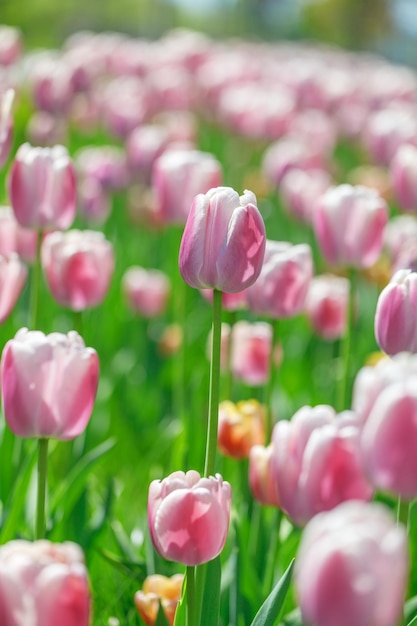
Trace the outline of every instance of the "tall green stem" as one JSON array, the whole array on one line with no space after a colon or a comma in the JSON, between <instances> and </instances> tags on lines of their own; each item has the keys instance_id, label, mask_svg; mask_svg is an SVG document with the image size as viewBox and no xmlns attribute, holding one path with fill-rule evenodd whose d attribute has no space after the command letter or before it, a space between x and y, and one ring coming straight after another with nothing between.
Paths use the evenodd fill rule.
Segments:
<instances>
[{"instance_id":1,"label":"tall green stem","mask_svg":"<svg viewBox=\"0 0 417 626\"><path fill-rule=\"evenodd\" d=\"M222 292L215 289L213 292L213 312L210 375L209 403L208 416L208 424L204 475L207 477L214 474L216 452L217 448L218 414L219 398L220 376L220 359L221 337L222 297Z\"/></svg>"},{"instance_id":2,"label":"tall green stem","mask_svg":"<svg viewBox=\"0 0 417 626\"><path fill-rule=\"evenodd\" d=\"M83 312L81 311L73 311L73 328L82 338L83 336Z\"/></svg>"},{"instance_id":3,"label":"tall green stem","mask_svg":"<svg viewBox=\"0 0 417 626\"><path fill-rule=\"evenodd\" d=\"M187 566L186 572L187 580L187 626L198 626L199 622L197 617L196 578L196 570L195 566Z\"/></svg>"},{"instance_id":4,"label":"tall green stem","mask_svg":"<svg viewBox=\"0 0 417 626\"><path fill-rule=\"evenodd\" d=\"M39 294L40 288L41 266L41 251L42 237L43 233L39 230L37 233L37 237L36 256L32 271L30 298L30 313L29 328L36 331L38 322L38 316Z\"/></svg>"},{"instance_id":5,"label":"tall green stem","mask_svg":"<svg viewBox=\"0 0 417 626\"><path fill-rule=\"evenodd\" d=\"M41 539L45 537L46 531L46 521L45 511L46 499L47 477L48 445L48 439L42 438L38 442L38 464L37 473L38 477L37 492L37 504L36 527L36 539Z\"/></svg>"},{"instance_id":6,"label":"tall green stem","mask_svg":"<svg viewBox=\"0 0 417 626\"><path fill-rule=\"evenodd\" d=\"M404 501L399 495L397 503L397 524L403 524L408 532L409 528L409 515L410 505L408 501Z\"/></svg>"},{"instance_id":7,"label":"tall green stem","mask_svg":"<svg viewBox=\"0 0 417 626\"><path fill-rule=\"evenodd\" d=\"M343 411L346 407L346 398L349 380L350 364L351 343L354 323L354 309L356 297L356 273L354 269L349 270L349 282L350 282L348 307L346 325L346 331L342 342L341 349L342 370L337 391L337 400L336 405L338 412Z\"/></svg>"},{"instance_id":8,"label":"tall green stem","mask_svg":"<svg viewBox=\"0 0 417 626\"><path fill-rule=\"evenodd\" d=\"M278 341L279 331L279 320L277 319L272 320L272 329L271 346L269 358L269 373L267 385L265 391L266 419L265 429L266 433L266 444L270 441L273 425L272 397L275 384L275 377L276 369L274 361L274 355Z\"/></svg>"}]
</instances>

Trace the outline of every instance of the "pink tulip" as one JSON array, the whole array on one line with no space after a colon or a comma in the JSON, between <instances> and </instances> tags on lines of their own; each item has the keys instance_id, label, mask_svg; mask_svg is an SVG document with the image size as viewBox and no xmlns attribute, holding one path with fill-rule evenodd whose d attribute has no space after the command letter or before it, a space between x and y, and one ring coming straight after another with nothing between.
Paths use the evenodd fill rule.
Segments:
<instances>
[{"instance_id":1,"label":"pink tulip","mask_svg":"<svg viewBox=\"0 0 417 626\"><path fill-rule=\"evenodd\" d=\"M109 288L114 268L114 256L112 244L107 240L101 232L85 230L72 230L65 232L57 231L46 236L42 244L41 253L42 266L51 292L58 303L75 311L79 311L99 305L105 297Z\"/></svg>"},{"instance_id":2,"label":"pink tulip","mask_svg":"<svg viewBox=\"0 0 417 626\"><path fill-rule=\"evenodd\" d=\"M161 481L155 480L150 484L148 503L148 521L151 538L156 550L163 558L192 566L202 564L215 558L223 549L227 536L230 521L231 487L218 473L216 477L204 478L196 471L191 470L186 473L177 471Z\"/></svg>"},{"instance_id":3,"label":"pink tulip","mask_svg":"<svg viewBox=\"0 0 417 626\"><path fill-rule=\"evenodd\" d=\"M398 623L402 612L407 583L408 565L407 540L405 529L395 524L387 508L375 503L349 502L340 505L331 511L319 514L310 521L304 531L296 560L295 573L295 586L304 623L320 626L392 626Z\"/></svg>"},{"instance_id":4,"label":"pink tulip","mask_svg":"<svg viewBox=\"0 0 417 626\"><path fill-rule=\"evenodd\" d=\"M210 154L195 150L179 150L171 149L166 151L155 162L152 175L152 185L155 194L156 210L164 223L173 224L171 223L184 224L187 220L194 197L198 194L205 194L213 188L222 184L222 169L220 163Z\"/></svg>"},{"instance_id":5,"label":"pink tulip","mask_svg":"<svg viewBox=\"0 0 417 626\"><path fill-rule=\"evenodd\" d=\"M73 95L73 91L69 69L61 59L45 53L36 60L32 69L30 79L32 83L34 101L37 108L55 115L66 114L70 106Z\"/></svg>"},{"instance_id":6,"label":"pink tulip","mask_svg":"<svg viewBox=\"0 0 417 626\"><path fill-rule=\"evenodd\" d=\"M88 178L93 178L97 180L105 190L115 190L124 188L128 182L128 176L126 160L126 156L120 147L110 146L87 146L79 150L75 156L75 160L78 171L83 179Z\"/></svg>"},{"instance_id":7,"label":"pink tulip","mask_svg":"<svg viewBox=\"0 0 417 626\"><path fill-rule=\"evenodd\" d=\"M313 263L311 249L307 244L293 245L287 242L279 242L267 240L263 265L259 276L255 283L247 289L247 299L249 309L256 314L281 319L295 316L303 310L305 299L313 273Z\"/></svg>"},{"instance_id":8,"label":"pink tulip","mask_svg":"<svg viewBox=\"0 0 417 626\"><path fill-rule=\"evenodd\" d=\"M133 176L147 184L150 184L151 178L152 168L157 158L162 154L169 144L170 138L167 130L163 126L154 124L155 125L141 125L134 129L127 139L126 144L127 159L130 170Z\"/></svg>"},{"instance_id":9,"label":"pink tulip","mask_svg":"<svg viewBox=\"0 0 417 626\"><path fill-rule=\"evenodd\" d=\"M0 66L10 66L16 63L20 58L22 54L22 42L20 30L11 26L1 25L0 28Z\"/></svg>"},{"instance_id":10,"label":"pink tulip","mask_svg":"<svg viewBox=\"0 0 417 626\"><path fill-rule=\"evenodd\" d=\"M52 146L56 144L63 144L68 140L67 125L65 118L58 117L46 111L41 110L34 112L29 120L26 131L29 141L33 144L39 146Z\"/></svg>"},{"instance_id":11,"label":"pink tulip","mask_svg":"<svg viewBox=\"0 0 417 626\"><path fill-rule=\"evenodd\" d=\"M20 437L50 437L62 440L73 439L83 432L89 421L93 408L98 382L99 366L97 354L92 348L86 348L82 339L74 330L65 335L60 333L54 333L45 336L42 332L20 329L14 338L8 341L3 350L1 362L1 384L5 419L12 431Z\"/></svg>"},{"instance_id":12,"label":"pink tulip","mask_svg":"<svg viewBox=\"0 0 417 626\"><path fill-rule=\"evenodd\" d=\"M44 539L33 543L23 540L14 540L0 547L0 623L4 626L74 626L88 626L90 622L90 611L91 597L87 573L81 548L71 541L55 545Z\"/></svg>"},{"instance_id":13,"label":"pink tulip","mask_svg":"<svg viewBox=\"0 0 417 626\"><path fill-rule=\"evenodd\" d=\"M0 255L0 324L2 324L10 315L21 293L26 281L27 273L27 269L16 254L12 254L7 257Z\"/></svg>"},{"instance_id":14,"label":"pink tulip","mask_svg":"<svg viewBox=\"0 0 417 626\"><path fill-rule=\"evenodd\" d=\"M339 276L327 274L313 277L307 295L305 305L305 309L307 317L315 333L327 340L333 340L343 336L346 329L350 284L347 278Z\"/></svg>"},{"instance_id":15,"label":"pink tulip","mask_svg":"<svg viewBox=\"0 0 417 626\"><path fill-rule=\"evenodd\" d=\"M277 484L272 468L273 458L273 450L272 445L265 447L262 445L256 445L251 448L249 455L249 481L252 494L255 499L262 504L278 507L280 506Z\"/></svg>"},{"instance_id":16,"label":"pink tulip","mask_svg":"<svg viewBox=\"0 0 417 626\"><path fill-rule=\"evenodd\" d=\"M414 107L402 106L397 107L393 106L381 109L374 112L369 116L363 134L365 145L375 163L388 166L398 150L402 145L411 143L413 145L417 145L417 117Z\"/></svg>"},{"instance_id":17,"label":"pink tulip","mask_svg":"<svg viewBox=\"0 0 417 626\"><path fill-rule=\"evenodd\" d=\"M412 211L417 212L417 147L410 145L404 145L399 148L390 164L391 181L393 190L401 208L406 211Z\"/></svg>"},{"instance_id":18,"label":"pink tulip","mask_svg":"<svg viewBox=\"0 0 417 626\"><path fill-rule=\"evenodd\" d=\"M122 287L124 294L131 309L135 312L147 318L152 318L162 314L166 308L170 292L170 282L168 277L163 272L153 269L148 270L137 266L131 266L125 273L122 279Z\"/></svg>"},{"instance_id":19,"label":"pink tulip","mask_svg":"<svg viewBox=\"0 0 417 626\"><path fill-rule=\"evenodd\" d=\"M404 269L396 272L389 283L381 292L378 299L375 315L375 334L378 346L390 356L404 351L417 353L417 273Z\"/></svg>"},{"instance_id":20,"label":"pink tulip","mask_svg":"<svg viewBox=\"0 0 417 626\"><path fill-rule=\"evenodd\" d=\"M36 259L37 235L35 231L28 229L22 228L17 221L12 210L9 206L0 206L0 254L7 256L13 253L17 253L25 262L31 263Z\"/></svg>"},{"instance_id":21,"label":"pink tulip","mask_svg":"<svg viewBox=\"0 0 417 626\"><path fill-rule=\"evenodd\" d=\"M233 327L231 343L231 369L235 377L248 385L255 386L259 386L265 384L269 377L269 370L272 335L272 329L271 325L264 322L259 322L251 323L243 320L236 323Z\"/></svg>"},{"instance_id":22,"label":"pink tulip","mask_svg":"<svg viewBox=\"0 0 417 626\"><path fill-rule=\"evenodd\" d=\"M49 148L33 147L26 143L19 148L9 173L8 186L10 201L17 220L21 226L34 229L64 229L69 227L75 218L76 206L76 185L74 168L66 149L59 145Z\"/></svg>"},{"instance_id":23,"label":"pink tulip","mask_svg":"<svg viewBox=\"0 0 417 626\"><path fill-rule=\"evenodd\" d=\"M280 187L280 194L286 209L291 216L306 223L312 223L314 206L319 197L331 186L331 178L329 173L324 170L318 169L305 170L294 168L288 171L281 180Z\"/></svg>"},{"instance_id":24,"label":"pink tulip","mask_svg":"<svg viewBox=\"0 0 417 626\"><path fill-rule=\"evenodd\" d=\"M197 289L210 288L232 293L242 291L256 280L261 270L265 249L265 226L261 215L257 207L255 195L247 190L240 198L235 190L225 187L217 187L195 197L187 221L181 243L179 259L180 271L183 278L189 285Z\"/></svg>"},{"instance_id":25,"label":"pink tulip","mask_svg":"<svg viewBox=\"0 0 417 626\"><path fill-rule=\"evenodd\" d=\"M306 406L297 411L291 421L281 420L274 426L272 439L273 449L273 465L281 506L295 525L301 526L319 512L331 509L347 499L370 500L373 494L373 489L365 477L360 456L359 441L359 423L355 415L347 412L337 416L333 408L326 405L320 405L313 408Z\"/></svg>"},{"instance_id":26,"label":"pink tulip","mask_svg":"<svg viewBox=\"0 0 417 626\"><path fill-rule=\"evenodd\" d=\"M314 209L313 216L313 224L318 242L326 260L333 265L346 265L361 268L369 267L375 263L380 253L383 243L384 228L387 221L387 205L378 192L373 189L360 186L353 186L344 184L330 189L321 196Z\"/></svg>"},{"instance_id":27,"label":"pink tulip","mask_svg":"<svg viewBox=\"0 0 417 626\"><path fill-rule=\"evenodd\" d=\"M79 210L80 215L89 223L94 224L101 224L107 220L111 210L111 199L101 183L94 176L86 176L80 183L78 188Z\"/></svg>"},{"instance_id":28,"label":"pink tulip","mask_svg":"<svg viewBox=\"0 0 417 626\"><path fill-rule=\"evenodd\" d=\"M15 93L13 89L9 89L0 95L0 168L4 166L8 158L12 146L13 126L12 107Z\"/></svg>"},{"instance_id":29,"label":"pink tulip","mask_svg":"<svg viewBox=\"0 0 417 626\"><path fill-rule=\"evenodd\" d=\"M414 245L417 241L417 221L414 215L410 215L398 215L390 219L386 226L384 236L384 248L388 255L394 267L402 254L404 247L409 245Z\"/></svg>"},{"instance_id":30,"label":"pink tulip","mask_svg":"<svg viewBox=\"0 0 417 626\"><path fill-rule=\"evenodd\" d=\"M279 186L283 178L290 170L295 169L309 170L312 169L326 169L326 158L318 147L314 146L305 139L300 136L289 135L271 144L265 152L262 163L262 169L267 179L274 185Z\"/></svg>"}]
</instances>

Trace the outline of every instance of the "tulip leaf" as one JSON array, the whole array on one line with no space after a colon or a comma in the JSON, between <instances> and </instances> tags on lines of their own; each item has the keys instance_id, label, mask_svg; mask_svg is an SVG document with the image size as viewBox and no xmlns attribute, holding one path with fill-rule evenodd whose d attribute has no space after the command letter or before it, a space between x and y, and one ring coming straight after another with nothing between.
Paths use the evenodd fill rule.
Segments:
<instances>
[{"instance_id":1,"label":"tulip leaf","mask_svg":"<svg viewBox=\"0 0 417 626\"><path fill-rule=\"evenodd\" d=\"M20 470L17 478L14 484L9 500L11 503L7 517L0 534L0 543L4 543L14 538L17 533L18 523L26 502L27 494L37 457L37 441L33 446L33 450L29 453L23 466Z\"/></svg>"},{"instance_id":2,"label":"tulip leaf","mask_svg":"<svg viewBox=\"0 0 417 626\"><path fill-rule=\"evenodd\" d=\"M187 626L187 617L186 594L186 581L187 577L185 574L182 586L181 594L181 598L179 602L175 613L174 626Z\"/></svg>"},{"instance_id":3,"label":"tulip leaf","mask_svg":"<svg viewBox=\"0 0 417 626\"><path fill-rule=\"evenodd\" d=\"M166 617L162 607L160 603L159 606L156 622L155 620L154 626L169 626L169 623Z\"/></svg>"},{"instance_id":4,"label":"tulip leaf","mask_svg":"<svg viewBox=\"0 0 417 626\"><path fill-rule=\"evenodd\" d=\"M146 564L142 561L131 561L113 553L107 549L101 548L98 552L105 560L131 578L136 580L141 583L146 579Z\"/></svg>"},{"instance_id":5,"label":"tulip leaf","mask_svg":"<svg viewBox=\"0 0 417 626\"><path fill-rule=\"evenodd\" d=\"M407 626L409 626L416 625L417 623L417 615L409 622L408 622Z\"/></svg>"},{"instance_id":6,"label":"tulip leaf","mask_svg":"<svg viewBox=\"0 0 417 626\"><path fill-rule=\"evenodd\" d=\"M220 594L221 572L220 556L219 556L205 564L205 579L202 604L201 620L200 621L201 626L218 626L220 605Z\"/></svg>"},{"instance_id":7,"label":"tulip leaf","mask_svg":"<svg viewBox=\"0 0 417 626\"><path fill-rule=\"evenodd\" d=\"M252 626L273 626L273 624L277 623L280 617L292 577L292 572L294 564L294 560L293 559L285 572L272 591L260 608L255 617L251 625Z\"/></svg>"}]
</instances>

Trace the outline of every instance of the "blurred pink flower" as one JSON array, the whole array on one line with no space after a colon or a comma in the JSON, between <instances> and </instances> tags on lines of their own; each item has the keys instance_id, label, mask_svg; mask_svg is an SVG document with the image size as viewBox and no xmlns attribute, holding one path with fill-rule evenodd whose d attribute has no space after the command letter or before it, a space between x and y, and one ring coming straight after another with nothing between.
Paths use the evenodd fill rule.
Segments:
<instances>
[{"instance_id":1,"label":"blurred pink flower","mask_svg":"<svg viewBox=\"0 0 417 626\"><path fill-rule=\"evenodd\" d=\"M31 263L35 260L37 244L37 235L35 231L23 228L17 221L10 206L0 206L0 254L7 256L14 252L26 262Z\"/></svg>"},{"instance_id":2,"label":"blurred pink flower","mask_svg":"<svg viewBox=\"0 0 417 626\"><path fill-rule=\"evenodd\" d=\"M14 27L2 24L0 27L0 66L11 66L20 60L23 50L21 33L19 29Z\"/></svg>"},{"instance_id":3,"label":"blurred pink flower","mask_svg":"<svg viewBox=\"0 0 417 626\"><path fill-rule=\"evenodd\" d=\"M5 419L11 430L20 437L53 438L64 441L75 438L85 430L93 409L98 382L99 366L97 354L92 348L86 348L82 339L74 330L66 334L56 333L46 335L39 331L32 331L22 328L4 347L1 360L1 384Z\"/></svg>"},{"instance_id":4,"label":"blurred pink flower","mask_svg":"<svg viewBox=\"0 0 417 626\"><path fill-rule=\"evenodd\" d=\"M12 253L7 257L0 254L0 325L8 318L16 304L25 284L27 276L27 271L26 267L21 261L17 254Z\"/></svg>"},{"instance_id":5,"label":"blurred pink flower","mask_svg":"<svg viewBox=\"0 0 417 626\"><path fill-rule=\"evenodd\" d=\"M309 287L305 303L305 311L313 329L319 336L329 340L333 340L341 337L345 334L349 298L350 284L348 279L340 276L327 274L313 277Z\"/></svg>"},{"instance_id":6,"label":"blurred pink flower","mask_svg":"<svg viewBox=\"0 0 417 626\"><path fill-rule=\"evenodd\" d=\"M166 308L170 292L170 282L168 276L159 270L153 269L147 269L137 266L132 266L125 271L122 280L122 289L128 304L133 311L147 318L151 318L163 314Z\"/></svg>"},{"instance_id":7,"label":"blurred pink flower","mask_svg":"<svg viewBox=\"0 0 417 626\"><path fill-rule=\"evenodd\" d=\"M417 147L410 145L403 145L398 149L390 163L391 184L400 206L405 211L417 212Z\"/></svg>"},{"instance_id":8,"label":"blurred pink flower","mask_svg":"<svg viewBox=\"0 0 417 626\"><path fill-rule=\"evenodd\" d=\"M287 212L294 218L306 223L311 223L313 218L313 213L315 204L319 197L331 186L332 182L331 176L327 171L319 169L312 169L306 170L294 168L288 171L281 180L280 187L280 195Z\"/></svg>"},{"instance_id":9,"label":"blurred pink flower","mask_svg":"<svg viewBox=\"0 0 417 626\"><path fill-rule=\"evenodd\" d=\"M177 471L161 481L156 479L150 484L148 502L148 521L151 538L157 552L165 559L179 562L189 566L199 565L215 558L223 549L227 536L230 521L231 487L218 473L215 477L203 478L197 471L191 470L186 473Z\"/></svg>"},{"instance_id":10,"label":"blurred pink flower","mask_svg":"<svg viewBox=\"0 0 417 626\"><path fill-rule=\"evenodd\" d=\"M0 169L4 166L8 158L12 146L13 130L14 123L12 115L12 109L15 93L14 89L9 88L4 93L0 93Z\"/></svg>"},{"instance_id":11,"label":"blurred pink flower","mask_svg":"<svg viewBox=\"0 0 417 626\"><path fill-rule=\"evenodd\" d=\"M272 335L272 328L270 324L263 322L259 322L251 323L243 320L236 323L233 327L231 341L231 369L235 377L250 386L257 386L264 385L267 381L269 377L269 370Z\"/></svg>"},{"instance_id":12,"label":"blurred pink flower","mask_svg":"<svg viewBox=\"0 0 417 626\"><path fill-rule=\"evenodd\" d=\"M272 445L265 447L262 445L255 445L250 449L249 458L249 481L252 494L255 499L262 504L278 507L280 506L277 484L272 468L273 458L273 450Z\"/></svg>"}]
</instances>

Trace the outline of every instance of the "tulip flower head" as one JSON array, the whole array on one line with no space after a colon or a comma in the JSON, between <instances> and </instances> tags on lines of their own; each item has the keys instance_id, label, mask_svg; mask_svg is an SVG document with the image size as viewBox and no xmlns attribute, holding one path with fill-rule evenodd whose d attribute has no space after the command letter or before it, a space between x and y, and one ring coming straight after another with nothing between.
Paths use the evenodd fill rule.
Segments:
<instances>
[{"instance_id":1,"label":"tulip flower head","mask_svg":"<svg viewBox=\"0 0 417 626\"><path fill-rule=\"evenodd\" d=\"M159 270L147 269L137 266L131 266L125 273L122 279L122 288L127 301L131 309L135 312L147 318L155 317L162 314L166 308L170 292L170 282L168 276Z\"/></svg>"},{"instance_id":2,"label":"tulip flower head","mask_svg":"<svg viewBox=\"0 0 417 626\"><path fill-rule=\"evenodd\" d=\"M265 409L257 400L249 400L247 401L241 401L235 404L229 401L221 402L219 406L218 439L219 450L225 455L234 458L248 458L251 448L255 445L263 444L265 440Z\"/></svg>"},{"instance_id":3,"label":"tulip flower head","mask_svg":"<svg viewBox=\"0 0 417 626\"><path fill-rule=\"evenodd\" d=\"M272 445L265 447L262 445L255 445L250 449L249 458L249 481L252 494L257 501L264 505L279 507L280 506L277 482L272 468L274 451Z\"/></svg>"},{"instance_id":4,"label":"tulip flower head","mask_svg":"<svg viewBox=\"0 0 417 626\"><path fill-rule=\"evenodd\" d=\"M137 591L134 597L134 601L139 614L147 626L153 626L156 621L160 604L170 626L173 626L177 606L181 596L182 585L184 578L184 574L175 574L169 578L165 576L155 574L147 577L144 582L141 590Z\"/></svg>"},{"instance_id":5,"label":"tulip flower head","mask_svg":"<svg viewBox=\"0 0 417 626\"><path fill-rule=\"evenodd\" d=\"M15 337L7 342L3 350L1 361L1 384L5 419L11 430L20 437L53 438L63 441L73 439L83 432L87 425L92 412L98 384L99 365L97 354L92 348L86 348L83 339L74 331L70 331L67 335L59 333L45 335L39 331L29 331L25 328L19 330Z\"/></svg>"},{"instance_id":6,"label":"tulip flower head","mask_svg":"<svg viewBox=\"0 0 417 626\"><path fill-rule=\"evenodd\" d=\"M187 221L181 243L179 259L180 271L183 278L190 286L199 289L210 288L232 293L241 291L253 283L258 277L261 270L265 249L265 225L256 204L256 198L252 192L246 191L240 198L235 190L225 187L213 188L205 194L199 194L194 199Z\"/></svg>"},{"instance_id":7,"label":"tulip flower head","mask_svg":"<svg viewBox=\"0 0 417 626\"><path fill-rule=\"evenodd\" d=\"M13 127L12 109L15 91L13 89L9 89L4 93L0 95L0 169L5 164L9 156L12 143Z\"/></svg>"},{"instance_id":8,"label":"tulip flower head","mask_svg":"<svg viewBox=\"0 0 417 626\"><path fill-rule=\"evenodd\" d=\"M231 487L218 473L215 477L203 478L197 471L191 470L186 473L177 471L161 481L156 479L150 484L148 502L148 521L151 538L156 551L165 559L179 562L189 566L199 565L215 558L223 549L227 536L230 518Z\"/></svg>"},{"instance_id":9,"label":"tulip flower head","mask_svg":"<svg viewBox=\"0 0 417 626\"><path fill-rule=\"evenodd\" d=\"M10 315L18 299L26 281L27 273L27 269L18 256L14 253L7 257L0 255L0 324L4 322Z\"/></svg>"},{"instance_id":10,"label":"tulip flower head","mask_svg":"<svg viewBox=\"0 0 417 626\"><path fill-rule=\"evenodd\" d=\"M314 331L320 336L327 340L333 340L342 337L345 333L347 317L350 283L346 278L339 276L328 274L313 277L306 297L305 308L307 317Z\"/></svg>"}]
</instances>

